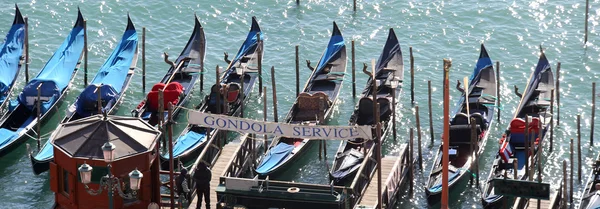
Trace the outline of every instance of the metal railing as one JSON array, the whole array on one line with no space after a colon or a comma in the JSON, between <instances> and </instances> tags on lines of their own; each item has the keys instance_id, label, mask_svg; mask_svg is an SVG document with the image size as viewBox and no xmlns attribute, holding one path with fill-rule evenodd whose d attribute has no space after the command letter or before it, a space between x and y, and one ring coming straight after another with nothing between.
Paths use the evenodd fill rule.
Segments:
<instances>
[{"instance_id":1,"label":"metal railing","mask_svg":"<svg viewBox=\"0 0 600 209\"><path fill-rule=\"evenodd\" d=\"M407 147L404 147L400 153L399 159L395 162L389 175L384 185L382 197L382 208L392 208L396 202L398 193L401 190L399 189L405 181L405 178L410 170L409 165L410 165L408 149Z\"/></svg>"}]
</instances>

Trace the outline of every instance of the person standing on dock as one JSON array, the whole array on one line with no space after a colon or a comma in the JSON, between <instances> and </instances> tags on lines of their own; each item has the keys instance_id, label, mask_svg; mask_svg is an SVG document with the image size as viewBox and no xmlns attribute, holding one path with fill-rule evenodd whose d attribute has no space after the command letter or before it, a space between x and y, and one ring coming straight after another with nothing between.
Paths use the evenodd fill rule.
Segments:
<instances>
[{"instance_id":1,"label":"person standing on dock","mask_svg":"<svg viewBox=\"0 0 600 209\"><path fill-rule=\"evenodd\" d=\"M182 166L181 171L180 169L180 174L177 178L176 180L177 190L179 197L184 199L187 201L188 201L192 200L190 198L189 181L188 172L186 168Z\"/></svg>"},{"instance_id":2,"label":"person standing on dock","mask_svg":"<svg viewBox=\"0 0 600 209\"><path fill-rule=\"evenodd\" d=\"M212 175L210 170L205 162L201 162L196 169L193 175L193 177L196 183L197 198L198 198L196 209L201 209L202 197L204 195L205 202L206 204L206 209L210 209L210 181L212 177Z\"/></svg>"}]
</instances>

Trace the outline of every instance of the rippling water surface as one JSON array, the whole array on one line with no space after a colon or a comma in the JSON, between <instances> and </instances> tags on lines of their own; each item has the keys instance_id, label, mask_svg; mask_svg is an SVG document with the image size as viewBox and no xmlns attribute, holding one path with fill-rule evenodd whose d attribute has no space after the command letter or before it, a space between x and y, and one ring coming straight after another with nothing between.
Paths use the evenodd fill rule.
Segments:
<instances>
[{"instance_id":1,"label":"rippling water surface","mask_svg":"<svg viewBox=\"0 0 600 209\"><path fill-rule=\"evenodd\" d=\"M582 132L583 182L575 181L575 197L580 195L591 164L599 149L589 146L591 107L591 82L597 82L600 65L598 29L600 0L590 1L589 42L583 45L585 2L536 0L532 1L445 1L430 3L423 1L392 1L358 0L356 13L352 11L352 1L343 0L302 0L299 7L293 1L276 0L242 1L227 0L175 1L148 0L144 1L67 1L33 0L19 3L22 13L30 18L31 76L35 75L60 44L74 23L78 5L87 21L89 36L89 75L90 80L118 42L126 25L127 11L141 34L141 27L147 27L147 80L149 86L161 79L168 68L161 56L163 50L173 55L178 54L187 41L193 27L193 14L197 14L205 28L208 50L205 63L208 70L205 87L214 82L215 65L226 65L222 60L223 51L234 54L247 34L252 15L257 17L265 35L264 66L275 66L280 120L285 116L295 97L294 76L294 45L300 45L300 60L317 60L327 44L333 21L337 21L349 47L351 39L356 41L357 66L378 57L386 39L388 28L394 28L400 41L406 63L405 90L399 99L403 106L398 109L398 141L386 140L384 154L395 155L402 144L406 143L409 128L415 126L414 109L410 103L408 50L412 45L415 62L415 104L427 108L427 80L431 80L433 87L434 131L437 137L441 133L442 109L442 58L452 58L451 82L469 75L479 54L479 44L484 42L493 61L501 61L502 122L494 125L490 139L480 163L482 180L486 177L498 146L495 142L508 124L519 101L512 91L513 84L523 88L537 61L541 44L555 71L558 62L562 62L561 73L561 124L555 131L554 153L545 153L544 182L559 182L562 160L569 157L568 143L571 138L576 138L576 114L582 115ZM24 144L0 159L0 184L2 208L45 208L53 203L53 194L49 189L48 173L33 176ZM426 208L427 204L423 189L436 147L441 143L436 138L431 146L429 135L427 113L422 111L424 171L416 171L415 192L412 197L403 196L397 208ZM315 149L293 168L285 178L296 182L327 183L327 165L333 158L333 153L326 160L319 161ZM351 97L351 76L346 76L339 104L329 124L347 124L356 100ZM478 187L459 188L451 201L451 208L480 208ZM137 73L118 114L127 115L143 98L141 76L141 60ZM12 2L4 2L0 8L0 34L5 35L13 19L14 12ZM247 110L252 118L262 118L262 101L256 92ZM83 69L78 75L65 102L71 104L83 88ZM53 131L68 105L64 106L42 129L42 133ZM357 92L365 86L366 76L357 72ZM328 153L336 152L339 142L327 141ZM310 71L303 67L300 75L301 85L306 81ZM186 117L178 117L177 133L184 128ZM190 107L200 101L201 94L195 90ZM266 72L264 84L270 89L270 72ZM21 89L25 82L22 74L17 86ZM452 88L451 94L455 100L460 95ZM29 144L35 145L35 140L28 140ZM272 106L268 117L272 119Z\"/></svg>"}]
</instances>

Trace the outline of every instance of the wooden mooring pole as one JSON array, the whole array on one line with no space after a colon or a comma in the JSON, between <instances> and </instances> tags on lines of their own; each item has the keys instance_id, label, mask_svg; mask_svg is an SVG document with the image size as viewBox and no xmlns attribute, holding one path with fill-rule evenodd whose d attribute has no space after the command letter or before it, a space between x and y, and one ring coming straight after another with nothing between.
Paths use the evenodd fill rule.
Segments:
<instances>
[{"instance_id":1,"label":"wooden mooring pole","mask_svg":"<svg viewBox=\"0 0 600 209\"><path fill-rule=\"evenodd\" d=\"M28 39L29 41L28 35L29 37L28 21L28 17L24 17L25 25L25 36L24 40L25 44L25 73L26 83L30 82L29 81L29 43Z\"/></svg>"},{"instance_id":2,"label":"wooden mooring pole","mask_svg":"<svg viewBox=\"0 0 600 209\"><path fill-rule=\"evenodd\" d=\"M271 71L271 76L272 92L273 114L274 122L278 122L278 119L277 96L276 92L277 93L275 77L275 70L274 66L272 66Z\"/></svg>"},{"instance_id":3,"label":"wooden mooring pole","mask_svg":"<svg viewBox=\"0 0 600 209\"><path fill-rule=\"evenodd\" d=\"M474 158L474 148L476 145L476 139L477 135L475 131L476 131L476 123L475 119L471 117L469 123L471 127L471 133L469 147L469 152L471 156L474 159L471 159L471 163L469 168L470 170L474 170L475 159ZM470 183L472 184L474 179L472 174L471 176L470 174Z\"/></svg>"},{"instance_id":4,"label":"wooden mooring pole","mask_svg":"<svg viewBox=\"0 0 600 209\"><path fill-rule=\"evenodd\" d=\"M244 86L245 80L245 75L244 68L241 69L240 84L240 94L239 98L240 102L240 118L244 118L244 114L245 92L245 84ZM235 112L234 113L235 115Z\"/></svg>"},{"instance_id":5,"label":"wooden mooring pole","mask_svg":"<svg viewBox=\"0 0 600 209\"><path fill-rule=\"evenodd\" d=\"M411 195L413 194L414 180L414 172L413 157L414 147L413 143L414 139L414 128L411 127L410 129L409 140L409 150L408 169L410 169L409 174L409 178L410 182L409 187L409 194Z\"/></svg>"},{"instance_id":6,"label":"wooden mooring pole","mask_svg":"<svg viewBox=\"0 0 600 209\"><path fill-rule=\"evenodd\" d=\"M586 0L585 17L585 27L584 25L585 29L584 40L584 45L587 44L588 36L588 25L589 19L588 21L589 13L589 0Z\"/></svg>"},{"instance_id":7,"label":"wooden mooring pole","mask_svg":"<svg viewBox=\"0 0 600 209\"><path fill-rule=\"evenodd\" d=\"M258 45L259 47L257 48L258 52L258 57L257 62L258 68L259 86L263 87L263 83L262 62L262 50L263 50L261 46L263 45L259 44ZM257 33L257 39L260 44L261 42L261 34L259 33ZM259 88L259 94L262 94L262 88Z\"/></svg>"},{"instance_id":8,"label":"wooden mooring pole","mask_svg":"<svg viewBox=\"0 0 600 209\"><path fill-rule=\"evenodd\" d=\"M570 183L569 190L569 202L572 206L573 200L573 190L574 164L573 166L574 159L573 154L574 156L574 140L575 139L571 138L570 143L570 170L569 185Z\"/></svg>"},{"instance_id":9,"label":"wooden mooring pole","mask_svg":"<svg viewBox=\"0 0 600 209\"><path fill-rule=\"evenodd\" d=\"M529 139L530 139L529 135L530 131L529 124L531 120L530 116L526 114L525 119L525 142L525 165L525 170L528 178L530 175L528 174L530 174L529 170L530 166L529 157L530 159L530 146ZM529 178L526 179L530 180Z\"/></svg>"},{"instance_id":10,"label":"wooden mooring pole","mask_svg":"<svg viewBox=\"0 0 600 209\"><path fill-rule=\"evenodd\" d=\"M40 83L37 87L37 101L39 102L36 102L37 106L37 116L36 121L37 121L36 125L37 139L37 146L39 152L41 149L41 115L42 117L41 110L41 102L38 101L41 101L41 88L43 84L41 81Z\"/></svg>"},{"instance_id":11,"label":"wooden mooring pole","mask_svg":"<svg viewBox=\"0 0 600 209\"><path fill-rule=\"evenodd\" d=\"M146 29L144 26L142 29L142 85L143 93L145 96L146 84L146 56L145 51L146 33Z\"/></svg>"},{"instance_id":12,"label":"wooden mooring pole","mask_svg":"<svg viewBox=\"0 0 600 209\"><path fill-rule=\"evenodd\" d=\"M595 113L596 107L595 109L596 93L596 84L594 81L592 84L592 102L591 109L592 107L591 114L591 120L590 139L590 146L594 146L593 142L594 132L595 117Z\"/></svg>"},{"instance_id":13,"label":"wooden mooring pole","mask_svg":"<svg viewBox=\"0 0 600 209\"><path fill-rule=\"evenodd\" d=\"M356 69L355 62L355 40L352 40L351 43L351 56L352 74L352 93L353 101L356 97L356 86L355 73Z\"/></svg>"},{"instance_id":14,"label":"wooden mooring pole","mask_svg":"<svg viewBox=\"0 0 600 209\"><path fill-rule=\"evenodd\" d=\"M356 0L353 0L353 11L356 12L357 11L356 8Z\"/></svg>"},{"instance_id":15,"label":"wooden mooring pole","mask_svg":"<svg viewBox=\"0 0 600 209\"><path fill-rule=\"evenodd\" d=\"M382 164L382 146L381 129L381 125L379 115L380 103L376 102L376 125L376 130L377 142L376 140L377 148L377 170L378 192L378 199L377 209L381 209L383 208L382 203L382 170L381 172L382 167L381 162Z\"/></svg>"},{"instance_id":16,"label":"wooden mooring pole","mask_svg":"<svg viewBox=\"0 0 600 209\"><path fill-rule=\"evenodd\" d=\"M556 95L557 117L556 121L557 120L556 126L560 127L560 90L559 86L560 82L560 74L561 62L559 62L557 63L556 80L556 85L555 91L556 89Z\"/></svg>"},{"instance_id":17,"label":"wooden mooring pole","mask_svg":"<svg viewBox=\"0 0 600 209\"><path fill-rule=\"evenodd\" d=\"M87 87L88 83L88 61L88 51L87 30L87 21L85 20L83 21L84 31L84 57L85 55L84 64L84 88Z\"/></svg>"},{"instance_id":18,"label":"wooden mooring pole","mask_svg":"<svg viewBox=\"0 0 600 209\"><path fill-rule=\"evenodd\" d=\"M412 47L413 46L409 47L410 57L410 67L411 85L410 91L411 97L411 104L414 104L414 60Z\"/></svg>"},{"instance_id":19,"label":"wooden mooring pole","mask_svg":"<svg viewBox=\"0 0 600 209\"><path fill-rule=\"evenodd\" d=\"M392 122L393 138L394 142L397 142L397 138L396 121L396 105L397 107L396 98L396 92L399 90L395 87L394 86L392 93Z\"/></svg>"},{"instance_id":20,"label":"wooden mooring pole","mask_svg":"<svg viewBox=\"0 0 600 209\"><path fill-rule=\"evenodd\" d=\"M216 75L215 80L216 78L216 82L215 84L219 86L219 96L216 97L216 112L217 110L216 114L221 114L222 105L220 100L221 98L221 91L220 80L219 65L216 66L216 72L215 70Z\"/></svg>"},{"instance_id":21,"label":"wooden mooring pole","mask_svg":"<svg viewBox=\"0 0 600 209\"><path fill-rule=\"evenodd\" d=\"M561 201L563 206L563 208L568 208L566 207L567 203L567 185L568 187L567 180L567 164L566 160L563 160L563 171L562 169L563 175L563 186L562 197L563 201Z\"/></svg>"},{"instance_id":22,"label":"wooden mooring pole","mask_svg":"<svg viewBox=\"0 0 600 209\"><path fill-rule=\"evenodd\" d=\"M263 121L267 122L267 88L268 87L264 86L259 89L263 89L263 95L262 93L263 99ZM268 149L269 145L267 143L268 141L266 133L264 136L264 142L265 150Z\"/></svg>"},{"instance_id":23,"label":"wooden mooring pole","mask_svg":"<svg viewBox=\"0 0 600 209\"><path fill-rule=\"evenodd\" d=\"M500 96L501 98L500 87L501 87L500 82L500 63L498 60L496 63L496 85L497 83L496 90L496 94L497 100L496 98L497 104L496 102L497 114L497 122L500 123L501 113L501 103Z\"/></svg>"},{"instance_id":24,"label":"wooden mooring pole","mask_svg":"<svg viewBox=\"0 0 600 209\"><path fill-rule=\"evenodd\" d=\"M428 103L429 121L429 128L430 134L431 146L433 146L434 140L434 133L432 115L432 93L431 80L428 80Z\"/></svg>"},{"instance_id":25,"label":"wooden mooring pole","mask_svg":"<svg viewBox=\"0 0 600 209\"><path fill-rule=\"evenodd\" d=\"M205 72L204 63L204 59L202 58L200 58L200 85L199 83L200 87L199 86L200 90L199 94L201 94L202 90L203 92L204 82L204 76ZM199 28L202 30L203 32L203 28ZM202 47L201 45L200 47Z\"/></svg>"},{"instance_id":26,"label":"wooden mooring pole","mask_svg":"<svg viewBox=\"0 0 600 209\"><path fill-rule=\"evenodd\" d=\"M168 141L169 165L170 195L171 207L174 208L175 204L175 198L174 200L175 190L174 182L175 180L174 173L174 169L173 148L173 129L172 125L173 111L173 105L169 101L168 106L168 119L167 123L168 129Z\"/></svg>"},{"instance_id":27,"label":"wooden mooring pole","mask_svg":"<svg viewBox=\"0 0 600 209\"><path fill-rule=\"evenodd\" d=\"M419 164L419 169L422 170L423 168L423 162L421 152L421 133L420 122L419 109L418 105L416 106L415 107L415 115L416 119L417 137L418 146L419 158L418 160Z\"/></svg>"},{"instance_id":28,"label":"wooden mooring pole","mask_svg":"<svg viewBox=\"0 0 600 209\"><path fill-rule=\"evenodd\" d=\"M579 114L577 114L577 147L578 165L578 181L581 182L582 163L581 152L581 129L580 131L581 125L580 126L581 115Z\"/></svg>"},{"instance_id":29,"label":"wooden mooring pole","mask_svg":"<svg viewBox=\"0 0 600 209\"><path fill-rule=\"evenodd\" d=\"M300 92L299 85L299 67L300 69L299 62L299 45L296 45L295 48L295 64L296 82L296 97L298 96Z\"/></svg>"},{"instance_id":30,"label":"wooden mooring pole","mask_svg":"<svg viewBox=\"0 0 600 209\"><path fill-rule=\"evenodd\" d=\"M551 115L550 126L550 152L554 151L553 150L553 139L554 119L554 111L553 113L554 107L554 97L555 97L554 93L554 89L551 89L551 101L550 110L552 117Z\"/></svg>"},{"instance_id":31,"label":"wooden mooring pole","mask_svg":"<svg viewBox=\"0 0 600 209\"><path fill-rule=\"evenodd\" d=\"M444 80L443 116L443 125L444 133L443 131L442 156L442 184L441 207L442 209L446 209L450 207L448 207L449 188L448 182L449 178L448 172L449 172L449 122L449 75L449 71L452 64L451 60L443 59L444 73ZM412 61L412 55L411 58Z\"/></svg>"},{"instance_id":32,"label":"wooden mooring pole","mask_svg":"<svg viewBox=\"0 0 600 209\"><path fill-rule=\"evenodd\" d=\"M102 110L101 93L101 85L97 85L99 86L96 86L97 100L97 112L99 113L96 113L100 115L102 114Z\"/></svg>"}]
</instances>

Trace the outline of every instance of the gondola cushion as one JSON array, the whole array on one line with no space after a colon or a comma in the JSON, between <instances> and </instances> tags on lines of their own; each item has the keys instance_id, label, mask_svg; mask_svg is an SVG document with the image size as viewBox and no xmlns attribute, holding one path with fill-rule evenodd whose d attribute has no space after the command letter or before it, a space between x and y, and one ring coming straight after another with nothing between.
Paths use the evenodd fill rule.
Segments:
<instances>
[{"instance_id":1,"label":"gondola cushion","mask_svg":"<svg viewBox=\"0 0 600 209\"><path fill-rule=\"evenodd\" d=\"M166 87L163 93L164 108L166 109L167 108L169 103L175 105L178 103L180 95L183 93L183 87L180 83L176 82L170 82ZM158 110L159 106L159 90L161 85L160 84L156 84L153 88L153 89L148 95L148 108L153 111L154 111Z\"/></svg>"},{"instance_id":2,"label":"gondola cushion","mask_svg":"<svg viewBox=\"0 0 600 209\"><path fill-rule=\"evenodd\" d=\"M467 125L451 125L450 128L450 144L467 144L471 143L471 125L465 124ZM481 133L481 129L479 125L476 125L477 135L478 137Z\"/></svg>"},{"instance_id":3,"label":"gondola cushion","mask_svg":"<svg viewBox=\"0 0 600 209\"><path fill-rule=\"evenodd\" d=\"M86 117L98 113L98 98L97 85L89 85L80 95L77 101L76 112L81 116ZM119 95L111 85L102 85L99 90L101 95L100 96L102 108L103 112L110 109L115 104L117 99L118 99Z\"/></svg>"}]
</instances>

